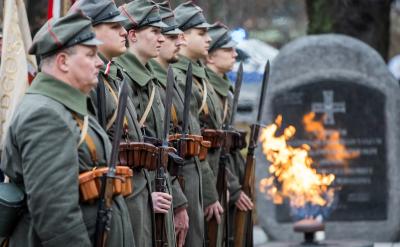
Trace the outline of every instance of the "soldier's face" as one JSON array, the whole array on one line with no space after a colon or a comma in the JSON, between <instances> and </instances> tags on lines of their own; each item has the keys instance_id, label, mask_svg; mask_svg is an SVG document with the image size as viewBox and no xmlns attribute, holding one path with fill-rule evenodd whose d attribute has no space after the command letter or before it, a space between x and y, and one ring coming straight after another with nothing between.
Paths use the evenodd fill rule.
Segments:
<instances>
[{"instance_id":1,"label":"soldier's face","mask_svg":"<svg viewBox=\"0 0 400 247\"><path fill-rule=\"evenodd\" d=\"M224 73L231 71L233 67L236 60L237 55L238 55L235 48L219 48L221 49L217 49L208 55L207 59L207 63L211 63L217 68L219 72Z\"/></svg>"},{"instance_id":2,"label":"soldier's face","mask_svg":"<svg viewBox=\"0 0 400 247\"><path fill-rule=\"evenodd\" d=\"M198 59L201 58L205 58L208 54L208 50L210 45L211 39L206 28L193 28L186 32L185 33L186 45L188 49L193 57Z\"/></svg>"},{"instance_id":3,"label":"soldier's face","mask_svg":"<svg viewBox=\"0 0 400 247\"><path fill-rule=\"evenodd\" d=\"M178 61L178 53L183 42L182 35L164 35L165 37L165 42L163 42L160 50L159 57L161 59L169 63L174 63Z\"/></svg>"},{"instance_id":4,"label":"soldier's face","mask_svg":"<svg viewBox=\"0 0 400 247\"><path fill-rule=\"evenodd\" d=\"M123 26L119 23L102 23L95 26L94 29L96 34L96 38L102 41L104 43L99 46L99 52L103 54L107 59L111 60L111 58L119 56L123 54L126 50L126 45L125 47L127 33Z\"/></svg>"},{"instance_id":5,"label":"soldier's face","mask_svg":"<svg viewBox=\"0 0 400 247\"><path fill-rule=\"evenodd\" d=\"M65 62L65 66L67 66L67 70L70 83L76 88L82 92L86 94L90 92L98 83L98 74L100 69L103 65L103 63L97 54L97 46L91 46L77 45L74 53L67 55Z\"/></svg>"},{"instance_id":6,"label":"soldier's face","mask_svg":"<svg viewBox=\"0 0 400 247\"><path fill-rule=\"evenodd\" d=\"M161 34L161 28L149 26L151 27L147 27L135 31L135 47L137 51L143 58L148 59L155 58L159 55L162 45L165 41L165 37Z\"/></svg>"}]
</instances>

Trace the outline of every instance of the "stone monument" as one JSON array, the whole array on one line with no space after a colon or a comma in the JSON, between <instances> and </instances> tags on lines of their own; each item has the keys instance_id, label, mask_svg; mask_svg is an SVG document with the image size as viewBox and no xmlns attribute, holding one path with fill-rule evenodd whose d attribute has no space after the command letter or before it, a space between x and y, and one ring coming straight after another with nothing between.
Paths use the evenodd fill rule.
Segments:
<instances>
[{"instance_id":1,"label":"stone monument","mask_svg":"<svg viewBox=\"0 0 400 247\"><path fill-rule=\"evenodd\" d=\"M377 52L363 42L344 35L328 34L302 37L286 45L272 63L271 72L263 120L263 124L272 124L277 115L282 115L282 127L293 125L296 129L296 134L288 143L296 147L306 143L310 148L310 155L314 161L313 166L320 174L334 174L335 199L324 219L326 224L325 233L327 239L342 240L395 241L400 237L400 115L400 89L398 83L388 70L386 64ZM275 205L263 194L257 193L257 210L259 222L272 240L301 240L302 236L292 231L293 219L302 215L294 215L287 201L279 205ZM256 177L257 186L260 179L268 176L267 171L268 163L263 153L258 149Z\"/></svg>"}]
</instances>

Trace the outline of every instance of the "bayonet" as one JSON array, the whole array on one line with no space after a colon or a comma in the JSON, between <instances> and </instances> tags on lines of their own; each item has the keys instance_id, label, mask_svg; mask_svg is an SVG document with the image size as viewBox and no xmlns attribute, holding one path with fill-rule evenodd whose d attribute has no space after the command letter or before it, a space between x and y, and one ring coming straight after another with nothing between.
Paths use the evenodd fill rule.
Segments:
<instances>
[{"instance_id":1,"label":"bayonet","mask_svg":"<svg viewBox=\"0 0 400 247\"><path fill-rule=\"evenodd\" d=\"M183 113L182 134L182 138L185 138L189 131L188 132L189 118L190 102L192 87L192 65L190 61L187 69L185 86L184 103Z\"/></svg>"},{"instance_id":2,"label":"bayonet","mask_svg":"<svg viewBox=\"0 0 400 247\"><path fill-rule=\"evenodd\" d=\"M237 109L240 92L243 79L243 62L242 63L241 61L238 69L236 78L234 95L233 100L231 114L231 116L229 121L229 125L232 126L234 123L235 116Z\"/></svg>"},{"instance_id":3,"label":"bayonet","mask_svg":"<svg viewBox=\"0 0 400 247\"><path fill-rule=\"evenodd\" d=\"M167 83L166 88L164 105L165 109L164 118L164 125L163 134L162 138L163 146L168 146L168 137L170 128L171 112L173 94L174 78L174 76L173 71L171 66L168 67L167 76Z\"/></svg>"},{"instance_id":4,"label":"bayonet","mask_svg":"<svg viewBox=\"0 0 400 247\"><path fill-rule=\"evenodd\" d=\"M100 74L99 76L99 80L98 84L96 88L97 110L97 115L98 121L101 127L105 130L106 130L106 126L105 105L105 87L104 83L103 78Z\"/></svg>"},{"instance_id":5,"label":"bayonet","mask_svg":"<svg viewBox=\"0 0 400 247\"><path fill-rule=\"evenodd\" d=\"M98 210L98 214L96 224L96 228L95 247L104 247L106 244L108 235L111 225L113 193L114 188L113 187L114 179L116 179L116 165L119 151L119 147L122 135L123 127L123 123L125 115L127 103L128 93L128 87L126 82L123 82L120 88L119 93L119 98L117 110L117 115L115 125L115 133L114 138L112 141L112 148L110 161L108 165L108 170L106 174L102 177L102 182Z\"/></svg>"},{"instance_id":6,"label":"bayonet","mask_svg":"<svg viewBox=\"0 0 400 247\"><path fill-rule=\"evenodd\" d=\"M261 123L260 122L262 117L266 91L269 79L270 68L270 64L269 61L267 61L264 72L263 77L262 85L261 89L261 93L259 101L258 111L257 118L257 124Z\"/></svg>"}]
</instances>

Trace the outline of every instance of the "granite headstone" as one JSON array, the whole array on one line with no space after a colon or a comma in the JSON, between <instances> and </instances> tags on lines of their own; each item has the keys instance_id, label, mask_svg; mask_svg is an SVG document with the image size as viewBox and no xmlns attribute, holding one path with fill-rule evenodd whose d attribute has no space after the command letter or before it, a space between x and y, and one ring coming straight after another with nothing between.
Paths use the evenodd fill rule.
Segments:
<instances>
[{"instance_id":1,"label":"granite headstone","mask_svg":"<svg viewBox=\"0 0 400 247\"><path fill-rule=\"evenodd\" d=\"M394 241L400 238L400 178L400 134L400 87L377 52L363 42L344 35L327 34L325 35L308 36L295 40L282 48L272 65L263 123L268 124L272 123L277 115L281 114L283 118L282 128L292 124L296 129L295 137L288 143L293 146L307 144L311 147L310 154L314 162L313 166L319 173L334 174L335 199L328 212L324 212L327 239L350 239L376 241ZM297 210L294 215L287 199L282 205L275 205L263 194L259 193L257 200L259 222L273 240L301 240L302 236L293 232L292 223L294 219L304 216ZM258 149L256 177L257 182L267 176L268 163L262 152Z\"/></svg>"}]
</instances>

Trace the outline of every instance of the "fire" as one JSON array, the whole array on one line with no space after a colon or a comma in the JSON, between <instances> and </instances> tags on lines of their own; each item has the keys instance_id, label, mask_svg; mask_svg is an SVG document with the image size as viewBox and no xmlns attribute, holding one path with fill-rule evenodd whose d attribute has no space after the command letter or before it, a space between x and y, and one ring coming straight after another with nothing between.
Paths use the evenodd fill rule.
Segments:
<instances>
[{"instance_id":1,"label":"fire","mask_svg":"<svg viewBox=\"0 0 400 247\"><path fill-rule=\"evenodd\" d=\"M321 148L324 152L324 158L336 164L342 164L346 170L347 169L348 161L349 159L353 159L359 157L360 153L359 151L353 151L346 149L345 145L341 144L341 136L339 131L335 130L326 130L321 120L319 121L315 120L315 112L310 112L303 117L303 122L305 131L313 134L323 145Z\"/></svg>"},{"instance_id":2,"label":"fire","mask_svg":"<svg viewBox=\"0 0 400 247\"><path fill-rule=\"evenodd\" d=\"M269 169L270 176L261 180L260 185L260 191L267 194L273 200L275 204L282 204L285 197L289 198L291 206L298 208L305 206L308 203L319 206L328 206L333 202L334 194L334 189L329 187L335 179L334 174L318 174L316 170L312 166L313 160L309 155L310 147L304 144L299 147L294 147L287 144L287 141L295 135L296 130L294 126L290 126L284 129L283 134L279 136L275 136L277 131L281 126L282 120L282 116L279 115L274 123L262 129L260 139L262 146L263 152L266 156L267 160L271 162Z\"/></svg>"}]
</instances>

